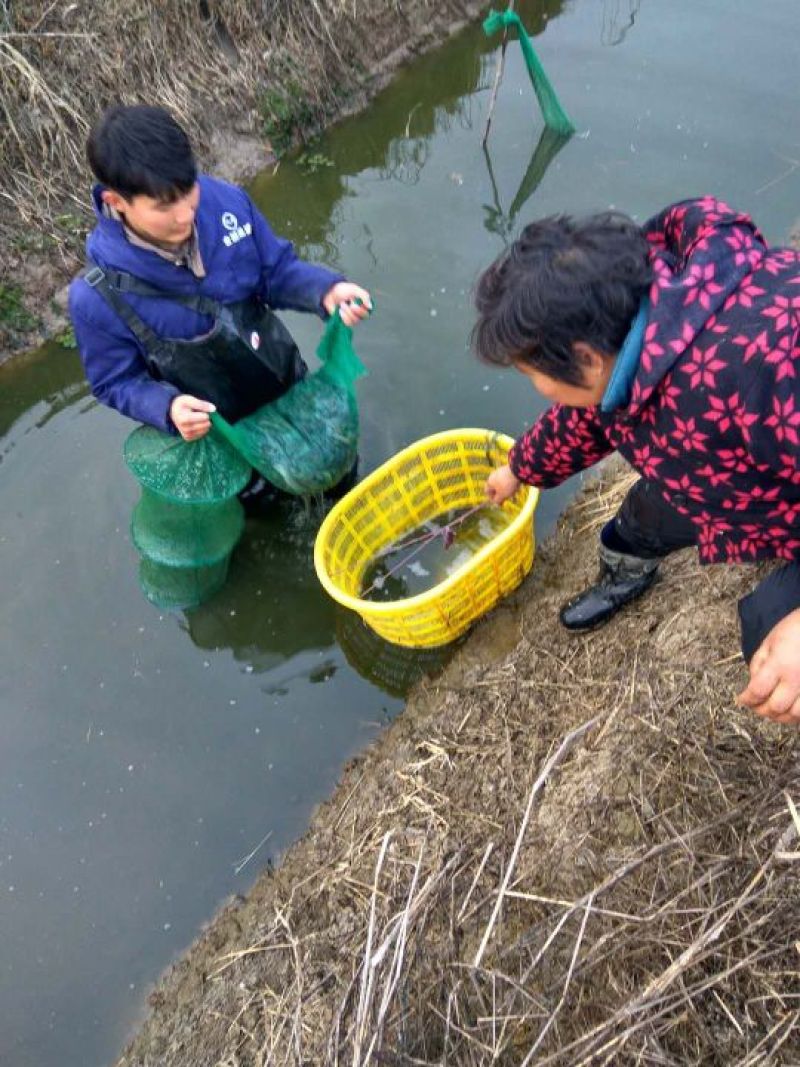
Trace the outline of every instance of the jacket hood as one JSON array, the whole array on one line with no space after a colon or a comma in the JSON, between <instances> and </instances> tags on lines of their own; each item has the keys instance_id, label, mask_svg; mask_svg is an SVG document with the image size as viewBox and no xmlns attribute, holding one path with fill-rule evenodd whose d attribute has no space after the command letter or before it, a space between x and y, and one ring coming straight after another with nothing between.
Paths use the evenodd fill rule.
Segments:
<instances>
[{"instance_id":1,"label":"jacket hood","mask_svg":"<svg viewBox=\"0 0 800 1067\"><path fill-rule=\"evenodd\" d=\"M711 197L675 203L646 223L642 230L650 243L655 278L650 291L650 308L638 370L632 389L629 413L634 416L647 402L659 384L703 331L714 330L717 313L731 300L745 278L759 265L767 250L766 242L748 216L735 212L725 204Z\"/></svg>"}]
</instances>

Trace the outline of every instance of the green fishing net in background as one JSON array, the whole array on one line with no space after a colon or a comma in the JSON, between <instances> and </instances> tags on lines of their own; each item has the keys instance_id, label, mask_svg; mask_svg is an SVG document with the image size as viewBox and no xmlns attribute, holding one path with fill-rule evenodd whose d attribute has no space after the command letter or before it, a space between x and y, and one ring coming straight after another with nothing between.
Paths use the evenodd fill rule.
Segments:
<instances>
[{"instance_id":1,"label":"green fishing net in background","mask_svg":"<svg viewBox=\"0 0 800 1067\"><path fill-rule=\"evenodd\" d=\"M524 60L547 127L564 136L568 136L574 133L575 127L563 108L534 48L520 16L510 8L503 12L492 10L483 22L483 28L486 35L490 36L501 30L507 31L512 27L516 29Z\"/></svg>"},{"instance_id":2,"label":"green fishing net in background","mask_svg":"<svg viewBox=\"0 0 800 1067\"><path fill-rule=\"evenodd\" d=\"M211 416L213 427L242 456L271 483L289 494L301 496L318 494L333 487L349 473L357 460L359 421L354 382L366 372L352 345L352 331L336 314L330 319L317 350L322 367L295 384L282 396L232 425L216 413Z\"/></svg>"},{"instance_id":3,"label":"green fishing net in background","mask_svg":"<svg viewBox=\"0 0 800 1067\"><path fill-rule=\"evenodd\" d=\"M225 583L231 554L244 528L244 513L237 496L252 476L249 464L224 441L211 434L191 443L143 425L132 432L124 445L125 462L142 487L142 495L133 512L130 535L141 558L139 577L142 590L150 601L163 609L184 609L198 605L214 594Z\"/></svg>"}]
</instances>

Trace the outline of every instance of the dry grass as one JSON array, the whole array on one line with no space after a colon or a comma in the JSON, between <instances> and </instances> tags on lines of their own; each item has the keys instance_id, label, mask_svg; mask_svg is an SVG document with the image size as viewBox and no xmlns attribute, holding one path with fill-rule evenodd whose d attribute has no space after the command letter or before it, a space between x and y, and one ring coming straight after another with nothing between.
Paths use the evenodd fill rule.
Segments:
<instances>
[{"instance_id":1,"label":"dry grass","mask_svg":"<svg viewBox=\"0 0 800 1067\"><path fill-rule=\"evenodd\" d=\"M0 1L0 227L12 235L21 223L46 232L66 249L76 222L63 216L84 214L89 173L84 161L84 139L93 120L109 102L157 102L170 108L190 130L202 153L216 127L290 140L297 131L320 125L358 84L372 62L403 42L408 28L402 5L394 0L151 0L86 0L79 4L58 0L47 3L17 0L12 4ZM440 14L462 15L464 5L454 0L440 5ZM353 32L367 17L370 33Z\"/></svg>"},{"instance_id":2,"label":"dry grass","mask_svg":"<svg viewBox=\"0 0 800 1067\"><path fill-rule=\"evenodd\" d=\"M499 662L481 664L479 655L504 617L489 622L440 680L419 691L385 739L357 765L276 874L261 881L251 902L237 911L227 938L201 942L187 968L179 969L163 985L163 1002L121 1064L313 1065L644 1064L775 1064L800 1062L798 838L800 786L794 731L760 724L732 704L744 671L736 653L734 598L752 584L752 570L700 571L690 553L674 559L654 592L605 630L575 639L553 627L556 604L592 572L594 531L574 532L584 521L596 528L621 498L618 483L597 485L575 509L504 624L520 627L517 646ZM187 999L186 982L202 965L203 986Z\"/></svg>"},{"instance_id":3,"label":"dry grass","mask_svg":"<svg viewBox=\"0 0 800 1067\"><path fill-rule=\"evenodd\" d=\"M333 117L361 104L380 85L382 73L416 51L440 41L455 24L478 13L478 0L473 0L321 0L31 0L0 0L0 343L0 362L16 348L32 346L67 327L65 284L81 265L85 236L94 221L88 193L92 179L83 153L90 126L109 103L157 103L169 107L191 133L202 166L232 180L246 180L292 144L314 136Z\"/></svg>"}]
</instances>

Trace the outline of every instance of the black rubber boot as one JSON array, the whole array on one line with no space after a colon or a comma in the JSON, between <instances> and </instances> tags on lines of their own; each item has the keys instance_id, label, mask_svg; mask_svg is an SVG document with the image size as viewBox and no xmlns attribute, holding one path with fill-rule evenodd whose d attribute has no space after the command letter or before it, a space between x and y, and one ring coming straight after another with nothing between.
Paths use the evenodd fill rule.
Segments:
<instances>
[{"instance_id":1,"label":"black rubber boot","mask_svg":"<svg viewBox=\"0 0 800 1067\"><path fill-rule=\"evenodd\" d=\"M239 495L239 499L248 518L263 518L274 514L279 502L298 499L278 488L254 471L249 483ZM351 470L334 486L323 494L327 501L336 501L346 494L358 482L358 468L359 462L358 457Z\"/></svg>"},{"instance_id":2,"label":"black rubber boot","mask_svg":"<svg viewBox=\"0 0 800 1067\"><path fill-rule=\"evenodd\" d=\"M288 499L288 495L280 490L254 471L249 483L239 495L239 499L248 518L263 518L272 515L280 501Z\"/></svg>"},{"instance_id":3,"label":"black rubber boot","mask_svg":"<svg viewBox=\"0 0 800 1067\"><path fill-rule=\"evenodd\" d=\"M358 481L359 458L357 458L350 471L335 485L324 493L325 499L331 501L336 501L340 499L355 486Z\"/></svg>"},{"instance_id":4,"label":"black rubber boot","mask_svg":"<svg viewBox=\"0 0 800 1067\"><path fill-rule=\"evenodd\" d=\"M560 621L568 630L581 630L593 628L606 622L622 607L645 592L655 581L659 559L646 559L618 552L608 548L600 542L600 572L597 582L563 606L560 613Z\"/></svg>"}]
</instances>

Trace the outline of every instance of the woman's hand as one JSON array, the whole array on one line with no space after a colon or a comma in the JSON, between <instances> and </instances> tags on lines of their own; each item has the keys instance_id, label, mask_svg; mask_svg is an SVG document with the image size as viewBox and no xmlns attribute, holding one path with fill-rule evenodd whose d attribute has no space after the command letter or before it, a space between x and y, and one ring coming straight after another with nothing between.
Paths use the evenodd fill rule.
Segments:
<instances>
[{"instance_id":1,"label":"woman's hand","mask_svg":"<svg viewBox=\"0 0 800 1067\"><path fill-rule=\"evenodd\" d=\"M522 483L513 473L507 464L492 472L485 483L485 493L490 502L496 505L500 505L515 494Z\"/></svg>"},{"instance_id":2,"label":"woman's hand","mask_svg":"<svg viewBox=\"0 0 800 1067\"><path fill-rule=\"evenodd\" d=\"M179 395L173 399L170 408L170 417L177 430L184 440L191 441L201 438L207 434L211 428L209 414L217 409L212 403L198 399L189 395Z\"/></svg>"},{"instance_id":3,"label":"woman's hand","mask_svg":"<svg viewBox=\"0 0 800 1067\"><path fill-rule=\"evenodd\" d=\"M322 304L328 314L333 315L338 307L341 318L345 325L352 327L368 316L372 308L371 298L368 291L353 283L343 281L334 285L323 298ZM358 299L362 304L354 303Z\"/></svg>"},{"instance_id":4,"label":"woman's hand","mask_svg":"<svg viewBox=\"0 0 800 1067\"><path fill-rule=\"evenodd\" d=\"M737 703L749 707L758 715L780 723L800 724L800 609L796 609L775 625L754 654L750 663L750 681L744 691L737 696Z\"/></svg>"}]
</instances>

